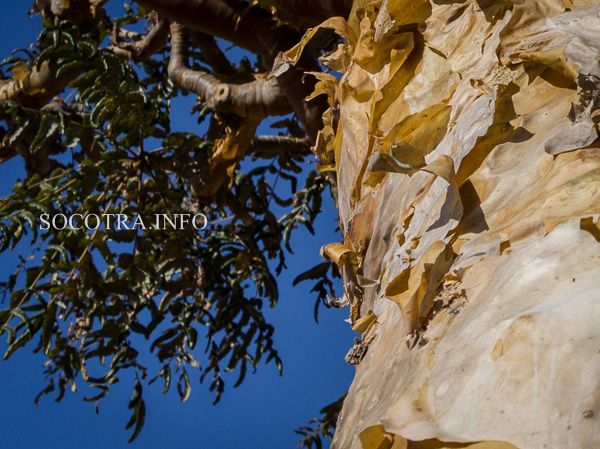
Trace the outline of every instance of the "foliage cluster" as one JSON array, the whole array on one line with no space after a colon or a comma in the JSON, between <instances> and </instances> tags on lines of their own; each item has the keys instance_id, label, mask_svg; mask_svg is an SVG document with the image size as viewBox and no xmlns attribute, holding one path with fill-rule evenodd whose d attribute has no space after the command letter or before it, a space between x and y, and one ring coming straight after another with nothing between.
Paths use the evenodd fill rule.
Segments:
<instances>
[{"instance_id":1,"label":"foliage cluster","mask_svg":"<svg viewBox=\"0 0 600 449\"><path fill-rule=\"evenodd\" d=\"M281 372L282 362L273 341L273 327L264 319L264 305L274 306L279 298L276 277L284 267L294 230L301 226L312 232L328 181L311 168L309 151L258 153L210 198L199 194L208 180L203 177L216 146L203 134L170 131L170 102L180 93L168 80L164 55L133 64L106 48L107 29L82 30L67 23L52 25L47 23L35 44L3 61L2 70L12 72L14 78L50 63L59 77L76 73L64 94L40 108L12 101L0 102L0 155L3 161L17 154L24 159L28 175L15 185L12 192L0 200L0 252L25 252L13 274L1 284L4 307L0 314L0 329L8 341L4 358L30 343L47 357L45 372L48 384L41 394L55 392L59 401L68 389L75 391L78 384L86 385L84 400L98 403L126 370L134 373L133 395L130 401L132 440L139 434L144 422L143 385L161 378L165 394L173 382L182 401L189 397L193 378L208 382L217 402L225 389L225 372L232 372L235 387L262 362L273 362ZM210 222L207 230L121 230L101 228L90 233L80 230L38 231L40 213L62 213L67 215L84 212L149 216L166 211L204 213ZM298 281L315 279L318 305L334 292L327 265L322 265L298 277ZM274 125L287 135L299 136L296 119L286 118ZM209 112L201 101L196 109L200 129ZM130 8L118 22L131 24L140 18ZM203 65L202 54L192 55L194 64ZM152 367L142 363L148 352L152 355ZM247 70L247 60L238 69Z\"/></svg>"}]
</instances>

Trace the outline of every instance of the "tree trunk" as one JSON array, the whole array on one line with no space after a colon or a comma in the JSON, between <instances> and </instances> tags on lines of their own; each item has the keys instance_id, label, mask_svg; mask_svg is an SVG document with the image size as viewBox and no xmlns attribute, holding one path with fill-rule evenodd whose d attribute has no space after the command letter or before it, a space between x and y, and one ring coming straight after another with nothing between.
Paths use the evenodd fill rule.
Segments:
<instances>
[{"instance_id":1,"label":"tree trunk","mask_svg":"<svg viewBox=\"0 0 600 449\"><path fill-rule=\"evenodd\" d=\"M600 0L430 0L385 0L380 4L357 0L347 23L332 26L348 40L327 62L345 74L330 92L333 104L318 142L323 170L335 170L343 243L326 247L323 253L341 266L354 329L363 333L349 357L357 365L355 377L341 413L333 445L337 449L446 448L590 449L600 447L600 233L600 145L598 139L600 92Z\"/></svg>"}]
</instances>

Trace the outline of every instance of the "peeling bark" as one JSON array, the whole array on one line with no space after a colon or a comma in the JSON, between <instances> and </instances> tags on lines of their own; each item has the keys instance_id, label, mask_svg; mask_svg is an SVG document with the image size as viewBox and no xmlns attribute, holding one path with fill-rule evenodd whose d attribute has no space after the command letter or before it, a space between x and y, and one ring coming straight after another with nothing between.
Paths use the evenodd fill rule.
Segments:
<instances>
[{"instance_id":1,"label":"peeling bark","mask_svg":"<svg viewBox=\"0 0 600 449\"><path fill-rule=\"evenodd\" d=\"M600 447L600 346L598 286L600 250L600 160L598 78L600 70L600 6L597 1L521 0L495 2L467 1L385 0L381 3L357 1L349 20L328 22L348 40L327 62L345 71L340 81L327 79L320 90L330 96L331 109L316 146L324 170L335 170L343 242L324 247L324 254L344 269L345 297L350 303L350 322L362 335L356 375L342 409L332 447L337 449L446 448L498 449L591 448Z\"/></svg>"}]
</instances>

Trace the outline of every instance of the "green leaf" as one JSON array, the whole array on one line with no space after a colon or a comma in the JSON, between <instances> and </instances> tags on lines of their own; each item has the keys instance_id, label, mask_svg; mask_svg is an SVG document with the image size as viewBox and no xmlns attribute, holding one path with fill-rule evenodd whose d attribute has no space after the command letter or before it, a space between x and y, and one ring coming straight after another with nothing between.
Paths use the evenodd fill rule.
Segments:
<instances>
[{"instance_id":1,"label":"green leaf","mask_svg":"<svg viewBox=\"0 0 600 449\"><path fill-rule=\"evenodd\" d=\"M30 330L27 329L11 344L3 355L3 359L6 360L17 350L25 345L29 341L31 340L33 336Z\"/></svg>"},{"instance_id":2,"label":"green leaf","mask_svg":"<svg viewBox=\"0 0 600 449\"><path fill-rule=\"evenodd\" d=\"M179 378L177 385L177 390L179 395L182 402L186 402L188 400L191 393L191 388L188 374L184 367Z\"/></svg>"},{"instance_id":3,"label":"green leaf","mask_svg":"<svg viewBox=\"0 0 600 449\"><path fill-rule=\"evenodd\" d=\"M47 309L44 315L43 321L42 332L42 348L44 353L48 353L48 350L50 346L52 335L53 330L55 322L55 317L57 306L55 302L51 301L48 305Z\"/></svg>"},{"instance_id":4,"label":"green leaf","mask_svg":"<svg viewBox=\"0 0 600 449\"><path fill-rule=\"evenodd\" d=\"M53 136L58 129L60 124L56 117L54 117L48 114L44 114L42 118L35 137L32 142L31 147L31 152L35 154L39 151L46 141Z\"/></svg>"},{"instance_id":5,"label":"green leaf","mask_svg":"<svg viewBox=\"0 0 600 449\"><path fill-rule=\"evenodd\" d=\"M297 276L293 281L293 285L295 286L304 281L321 278L321 277L325 276L329 268L330 264L329 262L323 262L313 267Z\"/></svg>"},{"instance_id":6,"label":"green leaf","mask_svg":"<svg viewBox=\"0 0 600 449\"><path fill-rule=\"evenodd\" d=\"M126 425L126 429L134 428L132 433L128 441L130 443L134 441L139 435L145 423L145 404L142 397L142 386L140 380L136 377L133 393L128 408L133 410L132 416Z\"/></svg>"},{"instance_id":7,"label":"green leaf","mask_svg":"<svg viewBox=\"0 0 600 449\"><path fill-rule=\"evenodd\" d=\"M61 76L76 72L77 71L82 68L83 68L83 65L81 61L71 61L63 64L57 69L56 73L56 77L61 77Z\"/></svg>"},{"instance_id":8,"label":"green leaf","mask_svg":"<svg viewBox=\"0 0 600 449\"><path fill-rule=\"evenodd\" d=\"M28 118L28 120L14 132L11 134L7 141L7 146L11 146L15 144L23 134L27 131L31 124L31 122Z\"/></svg>"},{"instance_id":9,"label":"green leaf","mask_svg":"<svg viewBox=\"0 0 600 449\"><path fill-rule=\"evenodd\" d=\"M163 389L163 394L165 394L169 391L171 383L171 370L169 366L165 365L162 370L164 382Z\"/></svg>"}]
</instances>

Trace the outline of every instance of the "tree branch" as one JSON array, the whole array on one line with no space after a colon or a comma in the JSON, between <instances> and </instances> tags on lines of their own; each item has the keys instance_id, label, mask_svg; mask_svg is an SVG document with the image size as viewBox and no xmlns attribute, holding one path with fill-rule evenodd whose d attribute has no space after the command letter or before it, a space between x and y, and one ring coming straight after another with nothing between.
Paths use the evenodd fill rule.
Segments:
<instances>
[{"instance_id":1,"label":"tree branch","mask_svg":"<svg viewBox=\"0 0 600 449\"><path fill-rule=\"evenodd\" d=\"M35 68L21 80L4 80L0 81L0 101L15 101L27 107L38 108L44 105L63 90L69 82L73 81L80 73L76 70L72 70L57 77L53 61L44 61L39 68Z\"/></svg>"},{"instance_id":2,"label":"tree branch","mask_svg":"<svg viewBox=\"0 0 600 449\"><path fill-rule=\"evenodd\" d=\"M197 31L192 30L190 33L190 37L192 41L200 50L207 64L212 68L215 73L229 76L235 74L236 72L235 68L218 46L213 36Z\"/></svg>"},{"instance_id":3,"label":"tree branch","mask_svg":"<svg viewBox=\"0 0 600 449\"><path fill-rule=\"evenodd\" d=\"M298 18L305 18L312 27L331 17L338 16L346 17L349 15L352 5L352 0L258 0L258 4L267 10L271 9L275 9L275 14L292 23L294 19L298 22Z\"/></svg>"},{"instance_id":4,"label":"tree branch","mask_svg":"<svg viewBox=\"0 0 600 449\"><path fill-rule=\"evenodd\" d=\"M232 113L242 117L250 117L258 120L271 115L283 115L292 111L285 94L280 88L276 79L272 77L262 78L243 84L236 84L224 83L210 73L192 70L188 68L185 62L185 56L187 49L187 41L182 25L174 22L171 26L171 55L168 67L169 78L177 85L204 97L209 105L214 111L224 113Z\"/></svg>"},{"instance_id":5,"label":"tree branch","mask_svg":"<svg viewBox=\"0 0 600 449\"><path fill-rule=\"evenodd\" d=\"M322 126L322 114L327 108L326 101L323 96L319 96L308 101L305 99L313 92L316 82L315 77L304 77L305 68L288 65L274 74L280 87L283 91L297 116L301 121L305 131L312 142L315 142L317 134ZM314 60L309 60L305 63L312 65L311 69L321 71Z\"/></svg>"},{"instance_id":6,"label":"tree branch","mask_svg":"<svg viewBox=\"0 0 600 449\"><path fill-rule=\"evenodd\" d=\"M61 0L34 0L34 9L47 21L56 25L65 20L75 23L83 29L87 29L94 28L99 20L103 20L106 16L103 7L107 0L81 0L77 1Z\"/></svg>"},{"instance_id":7,"label":"tree branch","mask_svg":"<svg viewBox=\"0 0 600 449\"><path fill-rule=\"evenodd\" d=\"M137 61L142 61L163 48L167 40L169 31L169 22L160 16L150 31L139 40L135 42L117 43L108 47L116 54L125 58Z\"/></svg>"},{"instance_id":8,"label":"tree branch","mask_svg":"<svg viewBox=\"0 0 600 449\"><path fill-rule=\"evenodd\" d=\"M189 29L202 32L231 42L236 45L260 56L264 67L270 69L275 57L279 52L292 47L301 37L298 32L289 27L279 26L274 18L269 12L257 7L248 7L245 3L231 4L223 0L137 0L141 3L155 10L161 15L172 21L178 22Z\"/></svg>"},{"instance_id":9,"label":"tree branch","mask_svg":"<svg viewBox=\"0 0 600 449\"><path fill-rule=\"evenodd\" d=\"M268 157L284 153L291 153L301 155L306 155L310 154L311 143L308 139L289 136L280 136L262 135L260 136L255 136L251 143L250 152L254 155Z\"/></svg>"},{"instance_id":10,"label":"tree branch","mask_svg":"<svg viewBox=\"0 0 600 449\"><path fill-rule=\"evenodd\" d=\"M0 80L0 101L15 101L26 107L39 108L46 104L55 96L62 92L66 86L78 76L80 72L75 69L57 76L56 61L44 61L39 67L35 67L21 79ZM63 0L34 0L34 8L46 21L57 24L65 20L75 22L84 31L95 28L98 24L106 19L105 12L103 6L106 0L85 0L74 2Z\"/></svg>"}]
</instances>

